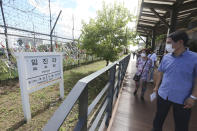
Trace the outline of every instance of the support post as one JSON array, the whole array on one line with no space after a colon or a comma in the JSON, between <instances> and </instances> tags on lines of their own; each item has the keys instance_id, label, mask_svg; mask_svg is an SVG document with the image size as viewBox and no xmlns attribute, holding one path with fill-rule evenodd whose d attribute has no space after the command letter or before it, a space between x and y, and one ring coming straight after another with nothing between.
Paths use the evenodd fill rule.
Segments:
<instances>
[{"instance_id":1,"label":"support post","mask_svg":"<svg viewBox=\"0 0 197 131\"><path fill-rule=\"evenodd\" d=\"M51 52L53 52L52 41L52 35L55 27L59 18L61 14L62 10L60 11L58 16L52 29L51 30L50 35L51 47Z\"/></svg>"},{"instance_id":2,"label":"support post","mask_svg":"<svg viewBox=\"0 0 197 131\"><path fill-rule=\"evenodd\" d=\"M60 59L60 68L62 69L61 72L61 80L59 85L60 91L60 97L63 101L64 97L64 85L63 72L63 54L61 54Z\"/></svg>"},{"instance_id":3,"label":"support post","mask_svg":"<svg viewBox=\"0 0 197 131\"><path fill-rule=\"evenodd\" d=\"M156 49L155 48L155 29L153 29L152 32L152 43L151 41L152 50Z\"/></svg>"},{"instance_id":4,"label":"support post","mask_svg":"<svg viewBox=\"0 0 197 131\"><path fill-rule=\"evenodd\" d=\"M119 67L118 74L118 78L117 91L116 97L118 97L121 85L121 76L122 64L123 63L119 62Z\"/></svg>"},{"instance_id":5,"label":"support post","mask_svg":"<svg viewBox=\"0 0 197 131\"><path fill-rule=\"evenodd\" d=\"M27 69L28 68L24 67L25 63L25 60L23 55L19 55L19 62L18 60L17 65L19 68L18 67L19 80L21 92L22 105L24 114L25 120L27 123L30 122L31 118L31 112L29 100L29 94L27 89L28 85L27 87L27 81L25 81L25 77L23 76L26 76L21 74L25 74L27 73Z\"/></svg>"},{"instance_id":6,"label":"support post","mask_svg":"<svg viewBox=\"0 0 197 131\"><path fill-rule=\"evenodd\" d=\"M177 12L175 8L177 6L173 6L173 8L170 12L170 28L168 30L168 34L169 34L175 31L176 29L177 13Z\"/></svg>"},{"instance_id":7,"label":"support post","mask_svg":"<svg viewBox=\"0 0 197 131\"><path fill-rule=\"evenodd\" d=\"M72 31L73 43L74 41L74 15L72 15L73 25Z\"/></svg>"},{"instance_id":8,"label":"support post","mask_svg":"<svg viewBox=\"0 0 197 131\"><path fill-rule=\"evenodd\" d=\"M51 13L50 0L49 1L49 10L50 20L49 24L50 22L50 32L51 34L52 26L52 22ZM51 53L53 51L52 40L52 35L50 35L50 39L51 47Z\"/></svg>"},{"instance_id":9,"label":"support post","mask_svg":"<svg viewBox=\"0 0 197 131\"><path fill-rule=\"evenodd\" d=\"M146 40L146 48L148 48L148 43L149 45L148 41L149 37L147 35Z\"/></svg>"},{"instance_id":10,"label":"support post","mask_svg":"<svg viewBox=\"0 0 197 131\"><path fill-rule=\"evenodd\" d=\"M113 102L114 90L115 77L116 71L116 66L113 66L110 70L110 81L109 79L110 83L110 86L108 90L108 94L107 99L109 100L108 103L106 111L107 113L107 119L105 123L106 127L108 127L110 119L111 119L112 111Z\"/></svg>"},{"instance_id":11,"label":"support post","mask_svg":"<svg viewBox=\"0 0 197 131\"><path fill-rule=\"evenodd\" d=\"M81 94L79 98L79 120L82 120L83 125L81 131L87 131L87 121L88 107L88 87L86 86L84 90Z\"/></svg>"},{"instance_id":12,"label":"support post","mask_svg":"<svg viewBox=\"0 0 197 131\"><path fill-rule=\"evenodd\" d=\"M176 30L177 20L178 11L181 5L183 4L184 0L180 0L178 1L172 6L172 10L170 12L170 28L168 30L168 34L169 34L175 31Z\"/></svg>"},{"instance_id":13,"label":"support post","mask_svg":"<svg viewBox=\"0 0 197 131\"><path fill-rule=\"evenodd\" d=\"M4 31L6 46L8 57L9 62L10 60L10 52L8 42L7 29L6 23L4 15L3 7L2 2L2 0L0 0L0 3L2 15L4 26Z\"/></svg>"}]
</instances>

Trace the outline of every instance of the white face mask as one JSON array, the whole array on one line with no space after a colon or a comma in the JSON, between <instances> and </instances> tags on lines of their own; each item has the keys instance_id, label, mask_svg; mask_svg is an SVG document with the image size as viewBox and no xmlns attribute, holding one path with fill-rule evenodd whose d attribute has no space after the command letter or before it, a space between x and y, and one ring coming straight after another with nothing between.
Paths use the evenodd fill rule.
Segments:
<instances>
[{"instance_id":1,"label":"white face mask","mask_svg":"<svg viewBox=\"0 0 197 131\"><path fill-rule=\"evenodd\" d=\"M169 53L173 53L175 49L173 47L172 49L172 44L166 44L166 49Z\"/></svg>"},{"instance_id":2,"label":"white face mask","mask_svg":"<svg viewBox=\"0 0 197 131\"><path fill-rule=\"evenodd\" d=\"M146 54L145 53L141 53L141 57L146 57Z\"/></svg>"}]
</instances>

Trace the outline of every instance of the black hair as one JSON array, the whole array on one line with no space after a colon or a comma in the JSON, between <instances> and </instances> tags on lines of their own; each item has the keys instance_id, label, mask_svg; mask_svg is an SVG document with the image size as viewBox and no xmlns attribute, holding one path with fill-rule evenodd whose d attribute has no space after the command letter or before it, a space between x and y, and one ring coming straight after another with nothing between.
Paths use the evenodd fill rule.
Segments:
<instances>
[{"instance_id":1,"label":"black hair","mask_svg":"<svg viewBox=\"0 0 197 131\"><path fill-rule=\"evenodd\" d=\"M146 49L142 49L141 52L145 51L146 55L147 54L149 53L148 49L144 48Z\"/></svg>"},{"instance_id":2,"label":"black hair","mask_svg":"<svg viewBox=\"0 0 197 131\"><path fill-rule=\"evenodd\" d=\"M181 31L176 31L168 35L167 38L171 38L174 42L176 42L180 40L183 40L184 43L183 43L185 47L187 44L189 39L187 33L184 31L179 30Z\"/></svg>"}]
</instances>

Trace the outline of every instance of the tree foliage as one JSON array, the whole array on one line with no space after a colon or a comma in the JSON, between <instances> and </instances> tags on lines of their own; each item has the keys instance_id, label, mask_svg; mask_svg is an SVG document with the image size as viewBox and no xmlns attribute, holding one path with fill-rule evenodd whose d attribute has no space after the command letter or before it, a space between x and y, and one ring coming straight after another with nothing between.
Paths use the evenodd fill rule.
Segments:
<instances>
[{"instance_id":1,"label":"tree foliage","mask_svg":"<svg viewBox=\"0 0 197 131\"><path fill-rule=\"evenodd\" d=\"M165 40L167 36L165 35L167 34L164 34L157 36L155 42L157 43Z\"/></svg>"},{"instance_id":2,"label":"tree foliage","mask_svg":"<svg viewBox=\"0 0 197 131\"><path fill-rule=\"evenodd\" d=\"M133 17L130 13L127 8L124 7L124 5L120 4L107 5L103 2L103 8L97 12L97 15L95 19L90 19L89 23L88 24L83 22L82 32L81 36L82 46L80 46L88 52L88 53L97 55L99 57L103 57L107 62L109 61L113 61L117 59L118 59L118 54L126 47L130 44L129 40L134 37L134 35L132 31L127 27L128 23L132 21Z\"/></svg>"}]
</instances>

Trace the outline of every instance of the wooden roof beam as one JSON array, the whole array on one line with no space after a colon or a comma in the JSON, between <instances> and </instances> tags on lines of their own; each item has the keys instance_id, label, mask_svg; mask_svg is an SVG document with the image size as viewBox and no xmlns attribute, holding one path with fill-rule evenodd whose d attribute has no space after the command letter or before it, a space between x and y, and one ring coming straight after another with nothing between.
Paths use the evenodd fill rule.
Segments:
<instances>
[{"instance_id":1,"label":"wooden roof beam","mask_svg":"<svg viewBox=\"0 0 197 131\"><path fill-rule=\"evenodd\" d=\"M188 10L192 8L196 8L197 6L197 1L196 0L194 1L183 4L180 6L179 11L181 11Z\"/></svg>"},{"instance_id":2,"label":"wooden roof beam","mask_svg":"<svg viewBox=\"0 0 197 131\"><path fill-rule=\"evenodd\" d=\"M148 34L151 34L152 30L148 30L143 28L138 28L137 31L140 32Z\"/></svg>"},{"instance_id":3,"label":"wooden roof beam","mask_svg":"<svg viewBox=\"0 0 197 131\"><path fill-rule=\"evenodd\" d=\"M155 4L151 3L143 2L142 6L145 8L153 8L157 9L164 10L166 11L167 9L167 11L173 9L172 8L172 6L171 5L161 4Z\"/></svg>"},{"instance_id":4,"label":"wooden roof beam","mask_svg":"<svg viewBox=\"0 0 197 131\"><path fill-rule=\"evenodd\" d=\"M197 16L197 11L196 11L194 12L193 12L189 15L186 17L182 19L181 20L182 24L183 23L190 21L190 18L194 16ZM179 18L179 20L180 20L180 19Z\"/></svg>"},{"instance_id":5,"label":"wooden roof beam","mask_svg":"<svg viewBox=\"0 0 197 131\"><path fill-rule=\"evenodd\" d=\"M156 24L157 21L152 21L141 19L138 21L140 22L152 24Z\"/></svg>"},{"instance_id":6,"label":"wooden roof beam","mask_svg":"<svg viewBox=\"0 0 197 131\"><path fill-rule=\"evenodd\" d=\"M152 31L153 27L149 26L142 25L138 25L139 27L147 29L151 29Z\"/></svg>"},{"instance_id":7,"label":"wooden roof beam","mask_svg":"<svg viewBox=\"0 0 197 131\"><path fill-rule=\"evenodd\" d=\"M139 31L142 31L148 34L153 31L151 30L153 29L149 29L141 27L137 27L138 32Z\"/></svg>"},{"instance_id":8,"label":"wooden roof beam","mask_svg":"<svg viewBox=\"0 0 197 131\"><path fill-rule=\"evenodd\" d=\"M148 1L152 1L159 2L157 1L166 2L176 2L176 0L150 0Z\"/></svg>"},{"instance_id":9,"label":"wooden roof beam","mask_svg":"<svg viewBox=\"0 0 197 131\"><path fill-rule=\"evenodd\" d=\"M152 8L150 8L153 13L164 23L167 28L170 28L170 24L169 26L168 22L166 22L166 20L161 16Z\"/></svg>"},{"instance_id":10,"label":"wooden roof beam","mask_svg":"<svg viewBox=\"0 0 197 131\"><path fill-rule=\"evenodd\" d=\"M147 36L147 34L140 34L140 36L148 37Z\"/></svg>"},{"instance_id":11,"label":"wooden roof beam","mask_svg":"<svg viewBox=\"0 0 197 131\"><path fill-rule=\"evenodd\" d=\"M151 12L153 11L142 11L142 14L153 15L155 15ZM161 13L157 12L161 15L165 15L165 13Z\"/></svg>"},{"instance_id":12,"label":"wooden roof beam","mask_svg":"<svg viewBox=\"0 0 197 131\"><path fill-rule=\"evenodd\" d=\"M141 30L137 30L138 33L144 34L148 35L150 33L147 33Z\"/></svg>"},{"instance_id":13,"label":"wooden roof beam","mask_svg":"<svg viewBox=\"0 0 197 131\"><path fill-rule=\"evenodd\" d=\"M142 38L139 34L140 39L144 41L144 43L146 43L144 39L142 39Z\"/></svg>"},{"instance_id":14,"label":"wooden roof beam","mask_svg":"<svg viewBox=\"0 0 197 131\"><path fill-rule=\"evenodd\" d=\"M178 12L178 15L181 15L194 12L197 11L197 7L192 9L186 10L183 12L179 11L181 12Z\"/></svg>"},{"instance_id":15,"label":"wooden roof beam","mask_svg":"<svg viewBox=\"0 0 197 131\"><path fill-rule=\"evenodd\" d=\"M144 33L150 35L151 35L152 30L149 30L138 28L137 31L138 32Z\"/></svg>"},{"instance_id":16,"label":"wooden roof beam","mask_svg":"<svg viewBox=\"0 0 197 131\"><path fill-rule=\"evenodd\" d=\"M147 17L151 17L155 18L155 15L147 14L142 13L140 17L143 16Z\"/></svg>"},{"instance_id":17,"label":"wooden roof beam","mask_svg":"<svg viewBox=\"0 0 197 131\"><path fill-rule=\"evenodd\" d=\"M147 32L149 31L145 32L143 29L143 31L139 30L136 31L141 34L146 34L146 36L151 36L153 34L151 33L152 31L151 29L151 32Z\"/></svg>"},{"instance_id":18,"label":"wooden roof beam","mask_svg":"<svg viewBox=\"0 0 197 131\"><path fill-rule=\"evenodd\" d=\"M177 0L175 4L176 4L177 7L181 6L184 1L185 0Z\"/></svg>"}]
</instances>

